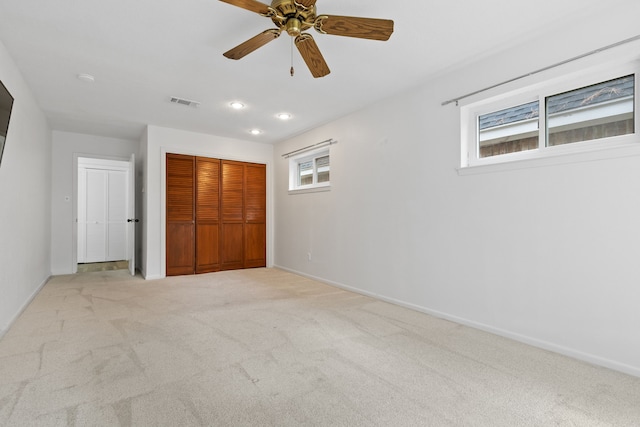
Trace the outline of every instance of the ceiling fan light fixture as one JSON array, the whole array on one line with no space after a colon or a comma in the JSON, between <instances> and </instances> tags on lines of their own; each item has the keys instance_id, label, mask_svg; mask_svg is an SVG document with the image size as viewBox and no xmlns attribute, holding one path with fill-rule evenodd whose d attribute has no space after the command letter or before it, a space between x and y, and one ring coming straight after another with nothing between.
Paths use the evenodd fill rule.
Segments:
<instances>
[{"instance_id":1,"label":"ceiling fan light fixture","mask_svg":"<svg viewBox=\"0 0 640 427\"><path fill-rule=\"evenodd\" d=\"M299 19L295 18L290 18L286 21L285 28L286 31L290 36L295 37L301 34L302 30L302 23Z\"/></svg>"}]
</instances>

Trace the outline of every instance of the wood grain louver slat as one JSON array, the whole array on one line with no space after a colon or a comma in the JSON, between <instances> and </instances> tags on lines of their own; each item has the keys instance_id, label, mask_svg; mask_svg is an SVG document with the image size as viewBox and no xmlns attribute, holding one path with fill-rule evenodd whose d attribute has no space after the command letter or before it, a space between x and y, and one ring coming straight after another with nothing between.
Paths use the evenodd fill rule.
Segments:
<instances>
[{"instance_id":1,"label":"wood grain louver slat","mask_svg":"<svg viewBox=\"0 0 640 427\"><path fill-rule=\"evenodd\" d=\"M194 217L194 159L190 156L168 154L166 160L166 177L167 197L166 206L167 210L166 247L166 272L168 276L194 273L195 259L194 234L195 230Z\"/></svg>"},{"instance_id":2,"label":"wood grain louver slat","mask_svg":"<svg viewBox=\"0 0 640 427\"><path fill-rule=\"evenodd\" d=\"M189 221L193 220L193 159L178 157L173 157L167 159L167 219L171 221Z\"/></svg>"},{"instance_id":3,"label":"wood grain louver slat","mask_svg":"<svg viewBox=\"0 0 640 427\"><path fill-rule=\"evenodd\" d=\"M243 189L244 167L241 163L236 162L222 161L222 218L224 222L235 221L243 221L243 213L244 209L243 200Z\"/></svg>"},{"instance_id":4,"label":"wood grain louver slat","mask_svg":"<svg viewBox=\"0 0 640 427\"><path fill-rule=\"evenodd\" d=\"M243 268L244 264L243 260L244 246L243 234L244 232L244 175L245 167L243 163L230 161L222 161L221 193L222 203L222 227L221 231L222 247L222 270Z\"/></svg>"},{"instance_id":5,"label":"wood grain louver slat","mask_svg":"<svg viewBox=\"0 0 640 427\"><path fill-rule=\"evenodd\" d=\"M197 191L196 216L199 220L204 220L219 221L219 208L220 204L219 197L220 175L220 161L214 159L196 158Z\"/></svg>"},{"instance_id":6,"label":"wood grain louver slat","mask_svg":"<svg viewBox=\"0 0 640 427\"><path fill-rule=\"evenodd\" d=\"M219 237L220 221L220 161L215 159L196 157L196 273L206 273L220 270L220 241Z\"/></svg>"},{"instance_id":7,"label":"wood grain louver slat","mask_svg":"<svg viewBox=\"0 0 640 427\"><path fill-rule=\"evenodd\" d=\"M245 218L244 241L244 268L261 267L266 266L266 166L257 164L246 164L245 169L245 181L244 185L245 189L244 195L245 199Z\"/></svg>"},{"instance_id":8,"label":"wood grain louver slat","mask_svg":"<svg viewBox=\"0 0 640 427\"><path fill-rule=\"evenodd\" d=\"M253 222L264 223L266 219L266 177L264 165L246 165L245 198L245 221L249 223Z\"/></svg>"}]
</instances>

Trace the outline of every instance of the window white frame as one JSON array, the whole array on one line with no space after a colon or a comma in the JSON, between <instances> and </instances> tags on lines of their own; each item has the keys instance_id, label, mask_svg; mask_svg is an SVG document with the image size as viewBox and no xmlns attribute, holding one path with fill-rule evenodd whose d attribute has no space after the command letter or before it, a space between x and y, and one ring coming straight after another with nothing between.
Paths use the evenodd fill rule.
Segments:
<instances>
[{"instance_id":1,"label":"window white frame","mask_svg":"<svg viewBox=\"0 0 640 427\"><path fill-rule=\"evenodd\" d=\"M558 157L563 157L563 161L567 161L567 156L598 152L602 153L601 157L610 156L613 149L629 149L633 151L640 150L639 92L640 70L639 59L621 62L606 66L593 67L590 71L581 70L561 76L516 89L506 90L490 97L461 106L461 156L459 172L480 167L509 164L507 168L517 168L518 164L524 166L550 164L556 162ZM574 90L629 75L635 75L634 106L634 133L612 137L552 146L547 146L545 102L547 97ZM535 101L539 102L538 148L529 150L481 158L479 154L479 132L478 125L480 116Z\"/></svg>"},{"instance_id":2,"label":"window white frame","mask_svg":"<svg viewBox=\"0 0 640 427\"><path fill-rule=\"evenodd\" d=\"M289 158L289 193L291 194L307 192L324 191L330 191L331 174L328 182L318 182L318 177L317 159L322 157L329 156L329 161L331 161L330 150L330 146L326 146L317 149L298 154ZM312 174L313 178L311 184L303 185L300 182L300 175L299 170L300 164L304 163L310 161L312 162ZM329 173L330 171L330 163L329 165Z\"/></svg>"}]
</instances>

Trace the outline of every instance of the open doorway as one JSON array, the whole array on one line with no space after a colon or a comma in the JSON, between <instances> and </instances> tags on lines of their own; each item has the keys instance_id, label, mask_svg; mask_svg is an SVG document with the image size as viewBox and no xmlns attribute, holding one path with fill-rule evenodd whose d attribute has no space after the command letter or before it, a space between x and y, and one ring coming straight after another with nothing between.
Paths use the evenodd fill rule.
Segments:
<instances>
[{"instance_id":1,"label":"open doorway","mask_svg":"<svg viewBox=\"0 0 640 427\"><path fill-rule=\"evenodd\" d=\"M134 156L129 161L82 157L77 158L77 240L77 271L101 271L125 268L133 275L135 271L135 225L137 221L134 217L135 200L134 191Z\"/></svg>"}]
</instances>

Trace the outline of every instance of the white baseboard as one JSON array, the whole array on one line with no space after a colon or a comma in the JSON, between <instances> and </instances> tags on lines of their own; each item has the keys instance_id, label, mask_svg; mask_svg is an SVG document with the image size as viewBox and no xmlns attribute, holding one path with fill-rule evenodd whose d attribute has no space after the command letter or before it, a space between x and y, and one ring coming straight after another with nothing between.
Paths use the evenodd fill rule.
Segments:
<instances>
[{"instance_id":1,"label":"white baseboard","mask_svg":"<svg viewBox=\"0 0 640 427\"><path fill-rule=\"evenodd\" d=\"M141 265L138 268L138 270L143 278L143 279L148 280L156 280L165 278L167 276L164 274L147 274L147 272L145 268Z\"/></svg>"},{"instance_id":2,"label":"white baseboard","mask_svg":"<svg viewBox=\"0 0 640 427\"><path fill-rule=\"evenodd\" d=\"M167 276L163 275L144 275L141 271L142 277L146 280L156 280L163 279Z\"/></svg>"},{"instance_id":3,"label":"white baseboard","mask_svg":"<svg viewBox=\"0 0 640 427\"><path fill-rule=\"evenodd\" d=\"M343 284L274 264L274 267L282 270L318 281L332 286L394 304L430 315L497 335L539 348L567 356L581 361L600 366L634 376L640 377L640 367L629 365L587 353L574 349L507 330L435 310L425 307L366 291Z\"/></svg>"},{"instance_id":4,"label":"white baseboard","mask_svg":"<svg viewBox=\"0 0 640 427\"><path fill-rule=\"evenodd\" d=\"M58 276L65 275L76 274L72 271L67 269L53 269L51 273L52 276Z\"/></svg>"},{"instance_id":5,"label":"white baseboard","mask_svg":"<svg viewBox=\"0 0 640 427\"><path fill-rule=\"evenodd\" d=\"M0 339L6 334L11 327L37 295L51 278L52 274L44 279L36 289L27 299L17 312L9 321L0 331Z\"/></svg>"}]
</instances>

